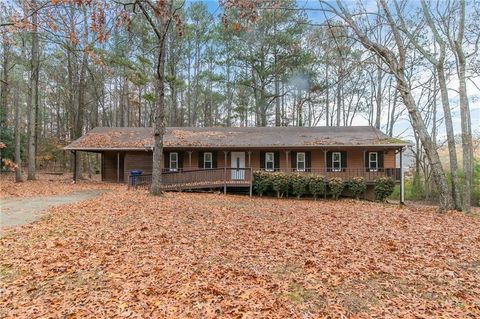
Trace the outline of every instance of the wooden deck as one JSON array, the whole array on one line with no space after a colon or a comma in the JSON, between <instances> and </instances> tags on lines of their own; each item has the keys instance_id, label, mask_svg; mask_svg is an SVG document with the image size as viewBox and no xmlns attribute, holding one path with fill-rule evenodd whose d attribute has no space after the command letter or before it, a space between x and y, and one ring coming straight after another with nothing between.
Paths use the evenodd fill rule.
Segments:
<instances>
[{"instance_id":1,"label":"wooden deck","mask_svg":"<svg viewBox=\"0 0 480 319\"><path fill-rule=\"evenodd\" d=\"M252 168L237 169L231 168L213 168L215 169L174 170L176 171L166 170L162 173L162 189L166 191L171 190L183 191L183 190L206 189L223 189L225 193L228 187L240 187L249 188L250 195L252 193L253 179L253 172ZM353 177L363 177L367 184L373 184L375 180L381 177L392 177L396 182L400 182L400 169L394 168L380 168L376 170L360 169L345 169L336 171L332 169L328 168L326 169L310 169L300 172L293 170L281 170L282 172L291 173L311 174L325 176L326 178L337 177L347 180ZM128 188L144 188L149 187L152 181L152 174L143 174L138 176L129 175Z\"/></svg>"},{"instance_id":2,"label":"wooden deck","mask_svg":"<svg viewBox=\"0 0 480 319\"><path fill-rule=\"evenodd\" d=\"M226 191L226 187L241 187L250 188L250 193L252 192L253 176L252 169L248 168L241 169L225 168L217 168L213 169L205 169L166 171L162 172L162 190L188 190L199 189L222 188ZM146 175L135 176L129 175L129 188L148 187L150 186L152 179L152 174L144 174Z\"/></svg>"}]
</instances>

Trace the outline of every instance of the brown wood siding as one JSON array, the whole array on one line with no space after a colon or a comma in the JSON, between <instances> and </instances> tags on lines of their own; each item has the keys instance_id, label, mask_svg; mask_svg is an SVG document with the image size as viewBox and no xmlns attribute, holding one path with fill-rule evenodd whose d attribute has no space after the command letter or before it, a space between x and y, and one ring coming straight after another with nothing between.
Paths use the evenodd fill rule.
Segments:
<instances>
[{"instance_id":1,"label":"brown wood siding","mask_svg":"<svg viewBox=\"0 0 480 319\"><path fill-rule=\"evenodd\" d=\"M113 182L117 182L117 152L105 152L101 154L103 163L102 168L102 180L107 181ZM120 153L120 172L123 172L124 166L124 153ZM120 182L124 182L122 174L120 177Z\"/></svg>"},{"instance_id":2,"label":"brown wood siding","mask_svg":"<svg viewBox=\"0 0 480 319\"><path fill-rule=\"evenodd\" d=\"M133 152L121 153L121 159L124 155L124 164L121 168L123 173L123 178L126 183L131 170L139 169L145 174L151 174L152 168L152 152L145 152ZM102 155L102 180L117 182L117 152L104 152ZM360 169L364 168L364 153L362 149L350 148L334 148L327 151L347 151L347 169ZM324 170L324 149L295 149L294 152L311 151L311 166L312 170ZM238 150L245 152L245 167L252 167L254 171L260 169L260 150L254 150L250 151L250 166L249 163L249 150ZM191 166L189 160L189 152L181 150L171 150L183 153L183 169L198 169L198 162L199 151L192 151L191 156ZM280 169L291 169L291 163L294 159L291 150L288 155L288 162L285 149L273 149L272 152L279 152L280 156ZM395 149L384 150L384 168L395 168L396 164ZM225 167L225 156L223 150L216 150L217 154L217 168ZM231 167L231 157L229 152L227 156L227 167ZM383 149L365 149L365 151L383 151ZM164 166L162 160L162 167Z\"/></svg>"},{"instance_id":3,"label":"brown wood siding","mask_svg":"<svg viewBox=\"0 0 480 319\"><path fill-rule=\"evenodd\" d=\"M152 152L128 152L125 154L124 169L124 180L128 182L128 176L130 175L130 171L135 170L141 170L143 174L152 174L152 156L153 156Z\"/></svg>"}]
</instances>

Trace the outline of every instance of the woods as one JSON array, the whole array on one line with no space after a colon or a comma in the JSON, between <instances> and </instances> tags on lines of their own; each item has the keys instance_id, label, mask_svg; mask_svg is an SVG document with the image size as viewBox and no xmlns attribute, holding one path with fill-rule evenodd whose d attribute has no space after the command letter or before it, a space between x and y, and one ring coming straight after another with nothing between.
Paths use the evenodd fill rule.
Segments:
<instances>
[{"instance_id":1,"label":"woods","mask_svg":"<svg viewBox=\"0 0 480 319\"><path fill-rule=\"evenodd\" d=\"M471 204L478 204L478 181L474 178L475 160L474 142L479 136L478 82L480 78L478 51L480 35L480 7L479 2L383 1L367 6L363 3L313 1L303 5L293 1L261 1L229 0L217 2L150 1L15 0L0 4L1 61L0 112L1 140L7 147L2 152L2 158L10 159L18 165L17 176L20 182L24 168L28 179L35 179L36 168L63 169L74 166L70 155L60 148L97 126L154 127L155 140L152 193L160 194L163 135L167 126L336 126L373 125L394 138L409 139L413 145L412 175L426 194L438 199L442 210L455 209L469 212ZM92 155L76 156L77 177L94 174L99 168L99 159ZM447 162L442 159L441 148L447 149Z\"/></svg>"}]
</instances>

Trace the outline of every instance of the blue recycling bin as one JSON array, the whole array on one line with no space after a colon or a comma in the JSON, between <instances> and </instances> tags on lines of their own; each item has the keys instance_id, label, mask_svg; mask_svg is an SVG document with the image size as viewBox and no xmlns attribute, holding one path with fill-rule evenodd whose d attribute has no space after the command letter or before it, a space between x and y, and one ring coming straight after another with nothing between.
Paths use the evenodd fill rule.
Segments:
<instances>
[{"instance_id":1,"label":"blue recycling bin","mask_svg":"<svg viewBox=\"0 0 480 319\"><path fill-rule=\"evenodd\" d=\"M142 171L140 170L133 170L129 172L131 173L130 174L132 178L131 179L131 186L136 186L138 178L142 173Z\"/></svg>"}]
</instances>

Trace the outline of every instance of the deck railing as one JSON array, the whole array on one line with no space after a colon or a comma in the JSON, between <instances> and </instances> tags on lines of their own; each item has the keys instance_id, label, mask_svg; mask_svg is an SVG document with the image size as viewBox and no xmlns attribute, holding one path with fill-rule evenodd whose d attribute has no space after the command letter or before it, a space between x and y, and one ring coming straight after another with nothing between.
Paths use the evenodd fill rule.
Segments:
<instances>
[{"instance_id":1,"label":"deck railing","mask_svg":"<svg viewBox=\"0 0 480 319\"><path fill-rule=\"evenodd\" d=\"M375 169L357 168L350 168L342 169L328 168L316 169L306 168L305 170L289 169L280 169L270 170L262 169L263 171L280 172L291 173L310 174L324 176L327 178L336 177L342 178L343 180L347 180L356 177L363 177L366 182L372 182L381 177L392 177L396 182L400 181L401 176L401 172L400 168L379 168Z\"/></svg>"},{"instance_id":2,"label":"deck railing","mask_svg":"<svg viewBox=\"0 0 480 319\"><path fill-rule=\"evenodd\" d=\"M179 169L175 170L165 169L162 172L162 188L165 190L182 190L187 189L233 187L237 186L244 187L251 187L253 182L253 172L251 168L235 169L237 168L215 168L211 169ZM312 174L324 176L327 178L338 177L347 180L353 177L363 177L367 183L372 182L381 177L392 177L396 182L400 181L401 173L400 168L379 168L375 170L371 169L336 169L332 168L322 169L307 169L303 171L292 169L272 170L290 173ZM150 186L152 181L152 174L143 174L141 175L129 175L129 188L146 188Z\"/></svg>"},{"instance_id":3,"label":"deck railing","mask_svg":"<svg viewBox=\"0 0 480 319\"><path fill-rule=\"evenodd\" d=\"M239 169L233 168L215 168L213 169L195 169L191 170L187 169L169 170L163 170L162 175L162 188L165 190L177 190L202 188L214 188L242 186L243 187L251 187L253 179L252 170L251 168L243 168ZM152 181L152 175L148 174L136 175L129 175L129 188L149 187Z\"/></svg>"}]
</instances>

